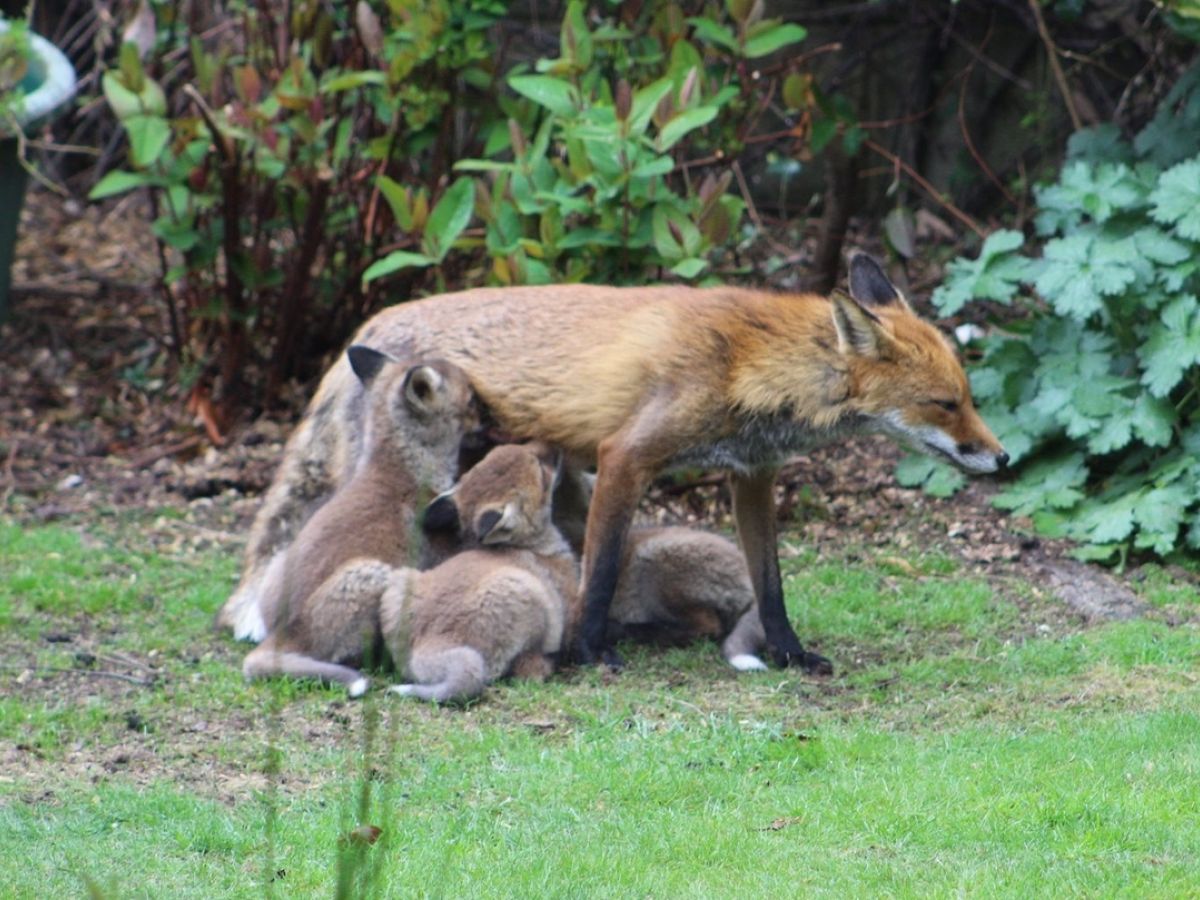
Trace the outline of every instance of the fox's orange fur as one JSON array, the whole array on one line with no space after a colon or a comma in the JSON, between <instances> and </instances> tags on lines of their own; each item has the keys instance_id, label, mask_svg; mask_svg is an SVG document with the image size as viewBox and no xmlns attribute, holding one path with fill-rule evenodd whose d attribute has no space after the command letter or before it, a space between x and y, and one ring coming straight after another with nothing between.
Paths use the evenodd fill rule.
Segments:
<instances>
[{"instance_id":1,"label":"fox's orange fur","mask_svg":"<svg viewBox=\"0 0 1200 900\"><path fill-rule=\"evenodd\" d=\"M588 517L584 554L585 619L577 652L586 661L603 650L606 616L616 582L623 542L639 498L656 473L682 464L730 470L735 516L770 648L777 662L827 671L829 662L803 650L785 616L776 554L772 488L776 468L787 458L858 432L881 431L948 458L971 471L995 471L1008 457L972 407L967 381L950 345L935 328L917 317L871 259L861 256L851 261L850 296L787 295L732 288L558 286L478 289L408 303L380 312L359 331L355 341L393 352L437 353L462 367L498 425L514 436L549 441L567 450L575 465L598 464L597 485ZM324 379L304 424L304 446L289 445L288 455L304 460L316 445L331 461L351 457L340 445L353 439L357 385L346 363L339 360ZM276 533L289 511L277 501L261 511L257 533ZM247 553L246 578L251 578L264 552L253 539ZM338 484L345 473L332 471L329 478Z\"/></svg>"}]
</instances>

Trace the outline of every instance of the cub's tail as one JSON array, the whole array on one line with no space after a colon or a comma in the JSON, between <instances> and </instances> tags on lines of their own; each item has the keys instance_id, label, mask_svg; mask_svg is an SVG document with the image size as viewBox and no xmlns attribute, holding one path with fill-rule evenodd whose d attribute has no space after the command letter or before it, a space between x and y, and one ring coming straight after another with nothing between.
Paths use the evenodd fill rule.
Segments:
<instances>
[{"instance_id":1,"label":"cub's tail","mask_svg":"<svg viewBox=\"0 0 1200 900\"><path fill-rule=\"evenodd\" d=\"M408 664L408 671L414 679L414 683L390 686L389 691L402 695L440 703L465 701L481 694L487 682L485 661L478 651L468 646L456 646L438 650L423 650L418 647L414 649Z\"/></svg>"},{"instance_id":2,"label":"cub's tail","mask_svg":"<svg viewBox=\"0 0 1200 900\"><path fill-rule=\"evenodd\" d=\"M316 679L345 685L349 696L355 698L362 696L369 687L369 680L357 669L320 660L296 652L276 650L269 639L249 653L243 663L244 678L251 679L281 675Z\"/></svg>"}]
</instances>

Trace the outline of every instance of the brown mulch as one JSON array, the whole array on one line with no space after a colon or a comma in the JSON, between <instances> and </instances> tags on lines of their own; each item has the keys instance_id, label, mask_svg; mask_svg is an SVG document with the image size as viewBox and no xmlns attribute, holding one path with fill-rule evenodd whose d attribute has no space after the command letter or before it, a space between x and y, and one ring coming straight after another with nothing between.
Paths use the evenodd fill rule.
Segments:
<instances>
[{"instance_id":1,"label":"brown mulch","mask_svg":"<svg viewBox=\"0 0 1200 900\"><path fill-rule=\"evenodd\" d=\"M0 511L32 523L86 515L100 508L187 508L189 529L208 529L213 540L237 546L271 477L294 418L245 423L231 431L223 448L211 445L201 423L186 411L186 393L171 376L164 309L157 296L158 261L146 214L133 199L108 207L78 206L43 193L33 193L24 211L9 319L0 330ZM907 553L934 548L962 559L970 569L993 574L1021 574L1056 589L1086 581L1086 599L1075 610L1086 616L1123 615L1138 608L1132 594L1106 571L1063 562L1064 546L1034 537L1028 522L1002 515L988 504L993 483L978 479L952 499L940 500L897 486L891 471L901 452L883 438L867 438L815 452L787 468L780 492L781 519L790 523L780 549L785 556L813 548L850 545ZM650 493L645 510L649 518L675 522L728 520L727 494L719 479L705 479L697 488L663 482Z\"/></svg>"}]
</instances>

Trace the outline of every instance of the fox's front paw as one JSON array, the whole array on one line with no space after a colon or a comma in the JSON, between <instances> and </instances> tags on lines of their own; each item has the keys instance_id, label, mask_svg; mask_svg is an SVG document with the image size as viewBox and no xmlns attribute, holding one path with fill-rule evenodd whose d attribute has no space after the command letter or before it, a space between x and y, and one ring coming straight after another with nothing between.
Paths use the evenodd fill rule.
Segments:
<instances>
[{"instance_id":1,"label":"fox's front paw","mask_svg":"<svg viewBox=\"0 0 1200 900\"><path fill-rule=\"evenodd\" d=\"M779 668L798 667L811 674L820 675L833 675L833 667L830 660L818 654L804 650L798 640L771 645L770 650L773 660Z\"/></svg>"},{"instance_id":2,"label":"fox's front paw","mask_svg":"<svg viewBox=\"0 0 1200 900\"><path fill-rule=\"evenodd\" d=\"M604 665L616 672L624 668L624 661L612 646L593 647L586 640L580 639L572 645L570 663L579 666Z\"/></svg>"}]
</instances>

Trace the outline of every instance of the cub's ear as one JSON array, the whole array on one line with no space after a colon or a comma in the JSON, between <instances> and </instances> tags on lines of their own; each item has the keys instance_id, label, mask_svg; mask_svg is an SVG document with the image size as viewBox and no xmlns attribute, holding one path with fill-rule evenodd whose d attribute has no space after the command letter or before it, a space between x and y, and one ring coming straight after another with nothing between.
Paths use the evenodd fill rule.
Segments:
<instances>
[{"instance_id":1,"label":"cub's ear","mask_svg":"<svg viewBox=\"0 0 1200 900\"><path fill-rule=\"evenodd\" d=\"M849 263L849 278L850 296L865 306L882 306L897 305L905 308L909 308L902 294L889 279L880 263L869 255L860 252L853 255Z\"/></svg>"},{"instance_id":2,"label":"cub's ear","mask_svg":"<svg viewBox=\"0 0 1200 900\"><path fill-rule=\"evenodd\" d=\"M347 349L347 355L352 369L364 386L368 386L386 364L393 361L391 357L384 353L364 345L353 345Z\"/></svg>"},{"instance_id":3,"label":"cub's ear","mask_svg":"<svg viewBox=\"0 0 1200 900\"><path fill-rule=\"evenodd\" d=\"M892 339L877 316L856 300L843 292L835 290L830 297L835 327L838 335L839 350L843 355L879 358L884 356Z\"/></svg>"},{"instance_id":4,"label":"cub's ear","mask_svg":"<svg viewBox=\"0 0 1200 900\"><path fill-rule=\"evenodd\" d=\"M538 441L526 444L534 453L543 469L544 483L550 491L556 489L562 477L565 456L561 449L546 443Z\"/></svg>"},{"instance_id":5,"label":"cub's ear","mask_svg":"<svg viewBox=\"0 0 1200 900\"><path fill-rule=\"evenodd\" d=\"M510 502L505 505L502 509L490 508L483 510L476 519L474 527L475 535L480 544L487 545L505 542L511 536L518 517L518 513L515 504Z\"/></svg>"},{"instance_id":6,"label":"cub's ear","mask_svg":"<svg viewBox=\"0 0 1200 900\"><path fill-rule=\"evenodd\" d=\"M436 533L447 532L458 533L461 529L461 522L455 496L455 491L452 489L437 496L427 505L422 518L422 530L428 533Z\"/></svg>"},{"instance_id":7,"label":"cub's ear","mask_svg":"<svg viewBox=\"0 0 1200 900\"><path fill-rule=\"evenodd\" d=\"M433 411L437 395L444 383L442 375L433 367L426 365L418 365L409 369L405 375L403 390L406 403L414 412L429 413Z\"/></svg>"}]
</instances>

